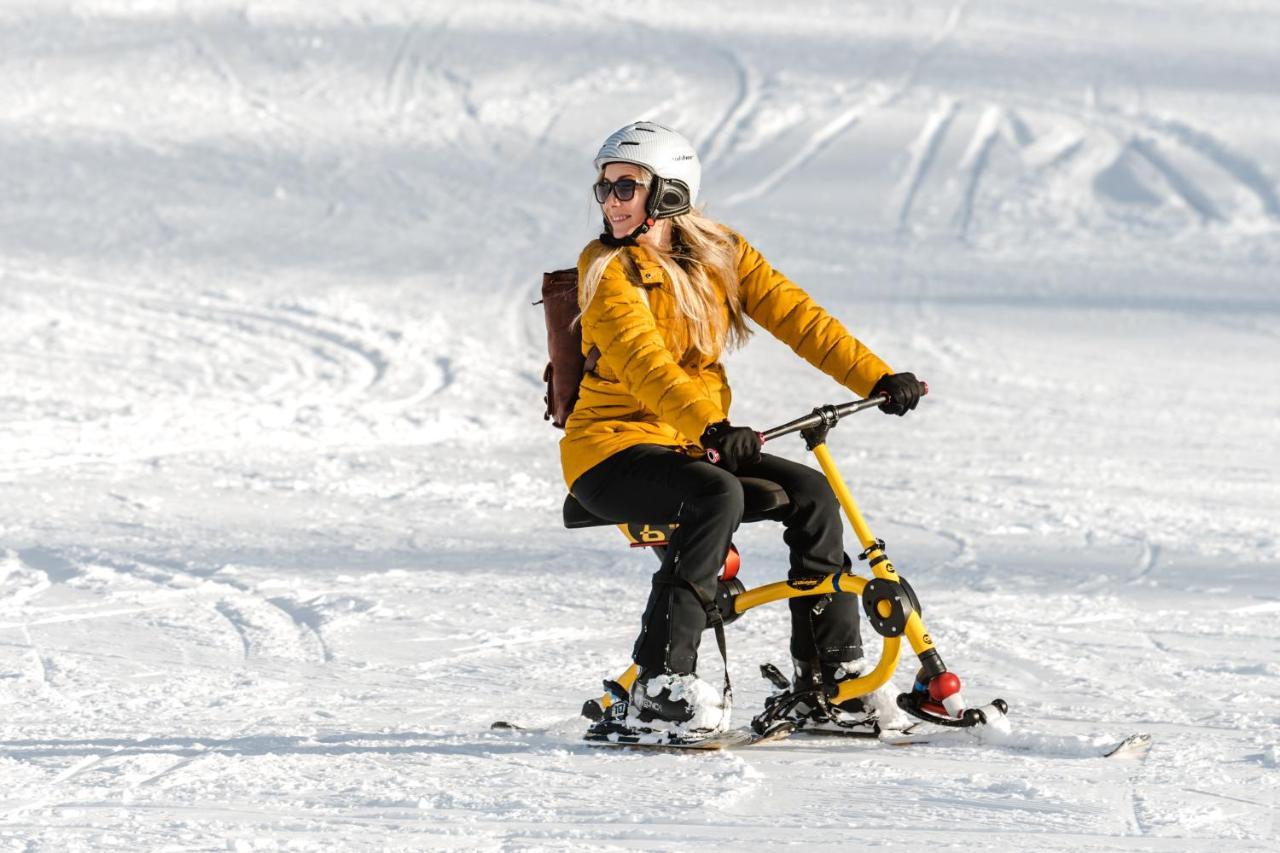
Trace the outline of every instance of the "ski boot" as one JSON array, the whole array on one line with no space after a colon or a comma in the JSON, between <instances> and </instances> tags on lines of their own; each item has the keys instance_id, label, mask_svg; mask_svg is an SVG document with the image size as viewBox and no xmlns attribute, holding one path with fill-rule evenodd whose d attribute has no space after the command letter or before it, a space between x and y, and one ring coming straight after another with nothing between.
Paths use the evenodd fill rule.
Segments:
<instances>
[{"instance_id":1,"label":"ski boot","mask_svg":"<svg viewBox=\"0 0 1280 853\"><path fill-rule=\"evenodd\" d=\"M586 740L654 744L687 744L717 736L728 729L730 706L728 699L694 674L642 673L628 692L614 681L605 681L605 688L610 692L612 701L603 719L590 726L585 736Z\"/></svg>"},{"instance_id":2,"label":"ski boot","mask_svg":"<svg viewBox=\"0 0 1280 853\"><path fill-rule=\"evenodd\" d=\"M765 711L753 720L752 727L759 731L779 720L789 721L800 731L868 737L877 737L882 730L902 731L910 727L911 721L898 709L892 688L885 686L867 695L836 704L828 700L842 681L862 676L871 667L863 658L842 662L820 662L816 670L807 662L794 659L795 677L790 683L773 664L762 665L761 673L775 688L774 693L766 700Z\"/></svg>"}]
</instances>

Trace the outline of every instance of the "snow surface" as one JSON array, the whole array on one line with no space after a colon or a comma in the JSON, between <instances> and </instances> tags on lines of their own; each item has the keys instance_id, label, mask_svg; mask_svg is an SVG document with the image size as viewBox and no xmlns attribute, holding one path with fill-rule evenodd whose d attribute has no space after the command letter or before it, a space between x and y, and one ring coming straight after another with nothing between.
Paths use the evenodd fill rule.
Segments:
<instances>
[{"instance_id":1,"label":"snow surface","mask_svg":"<svg viewBox=\"0 0 1280 853\"><path fill-rule=\"evenodd\" d=\"M0 680L0 849L645 849L813 847L1080 850L1276 849L1280 688L1280 397L1280 9L1273 0L837 3L372 2L316 5L297 0L13 0L0 8ZM1064 739L1155 735L1146 761L1113 761L956 745L905 747L800 738L743 751L690 755L602 751L581 745L578 707L625 667L653 563L612 530L564 531L556 432L541 420L543 332L535 300L541 271L571 264L598 224L587 188L594 148L616 126L643 116L684 128L705 155L708 212L736 227L895 366L927 378L933 392L909 419L862 414L833 433L832 448L878 536L924 600L927 624L972 703L1005 697L1014 731ZM729 362L738 422L768 427L849 395L760 334ZM751 611L728 631L739 724L767 695L756 665L785 661L786 608ZM786 556L775 524L740 531L747 582L780 579ZM718 683L718 654L706 644L704 676ZM532 727L526 733L489 731L496 718Z\"/></svg>"}]
</instances>

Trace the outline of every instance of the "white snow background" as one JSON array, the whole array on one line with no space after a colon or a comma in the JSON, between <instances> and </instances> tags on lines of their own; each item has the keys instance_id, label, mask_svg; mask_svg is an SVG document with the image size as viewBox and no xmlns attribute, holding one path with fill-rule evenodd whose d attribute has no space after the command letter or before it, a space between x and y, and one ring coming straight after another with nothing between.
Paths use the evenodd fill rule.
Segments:
<instances>
[{"instance_id":1,"label":"white snow background","mask_svg":"<svg viewBox=\"0 0 1280 853\"><path fill-rule=\"evenodd\" d=\"M0 7L0 850L814 849L1275 850L1280 718L1280 393L1280 8L1273 0L1022 2L398 2L14 0ZM1145 762L953 746L906 747L801 738L743 751L683 756L584 747L579 706L626 665L654 562L611 529L562 530L558 433L542 421L540 273L570 264L599 227L589 159L609 131L640 117L680 127L703 152L707 211L738 229L897 368L925 377L932 393L908 419L861 414L833 432L830 445L875 531L923 599L927 625L972 700L1005 697L1016 732L1117 737L1145 730L1157 739ZM764 429L849 395L762 333L729 360L737 421ZM759 662L787 663L785 605L751 611L728 631L740 723L764 700ZM785 576L785 550L776 524L743 528L744 577L752 586ZM532 726L530 733L490 732L495 718ZM720 665L709 642L702 663L714 684ZM778 449L804 459L797 437Z\"/></svg>"}]
</instances>

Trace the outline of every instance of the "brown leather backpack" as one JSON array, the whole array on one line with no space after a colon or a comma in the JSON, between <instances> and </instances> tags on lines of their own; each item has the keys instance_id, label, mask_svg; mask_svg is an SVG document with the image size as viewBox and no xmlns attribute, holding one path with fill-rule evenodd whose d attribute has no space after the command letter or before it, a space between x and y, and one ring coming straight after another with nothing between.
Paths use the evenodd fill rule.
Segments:
<instances>
[{"instance_id":1,"label":"brown leather backpack","mask_svg":"<svg viewBox=\"0 0 1280 853\"><path fill-rule=\"evenodd\" d=\"M599 350L593 346L587 356L582 355L581 326L574 321L579 312L577 299L578 289L577 269L566 269L544 273L540 303L543 307L547 331L549 361L542 376L547 385L545 419L562 430L578 399L580 386L584 374L594 369L600 355Z\"/></svg>"}]
</instances>

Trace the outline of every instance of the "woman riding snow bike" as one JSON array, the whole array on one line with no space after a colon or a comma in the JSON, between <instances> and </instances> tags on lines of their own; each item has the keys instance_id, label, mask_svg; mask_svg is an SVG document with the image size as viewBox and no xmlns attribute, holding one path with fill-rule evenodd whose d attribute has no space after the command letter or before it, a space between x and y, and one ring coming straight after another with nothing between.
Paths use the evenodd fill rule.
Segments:
<instances>
[{"instance_id":1,"label":"woman riding snow bike","mask_svg":"<svg viewBox=\"0 0 1280 853\"><path fill-rule=\"evenodd\" d=\"M772 267L743 237L696 210L701 171L697 153L681 134L652 122L637 122L612 134L597 153L595 195L604 217L604 233L585 248L577 262L582 349L589 365L561 444L562 467L573 496L591 515L619 523L671 517L676 523L653 581L633 653L638 675L628 692L628 725L639 731L709 733L728 726L721 693L696 676L700 637L715 613L717 578L745 509L741 476L776 483L786 494L784 541L789 549L789 581L824 578L847 567L839 503L821 472L763 451L760 433L729 421L730 390L719 358L726 349L745 343L748 318L782 341L806 361L861 397L885 398L881 410L902 416L916 407L922 388L911 373L896 373L799 288ZM841 683L865 672L856 594L791 598L791 648L795 685L815 686L835 696ZM869 714L861 698L827 708L798 704L787 710L797 724L812 723L816 714L845 725Z\"/></svg>"}]
</instances>

